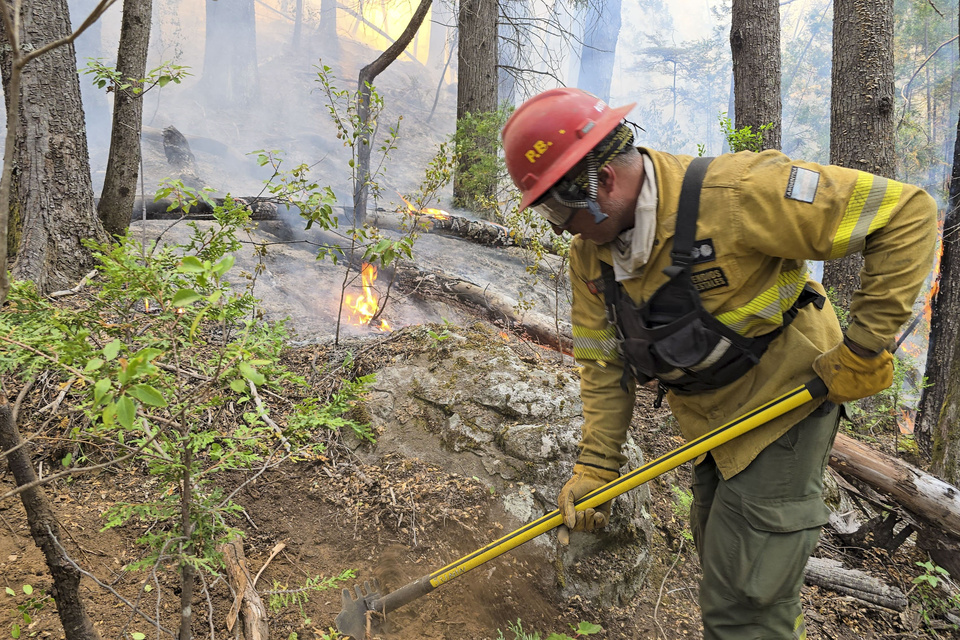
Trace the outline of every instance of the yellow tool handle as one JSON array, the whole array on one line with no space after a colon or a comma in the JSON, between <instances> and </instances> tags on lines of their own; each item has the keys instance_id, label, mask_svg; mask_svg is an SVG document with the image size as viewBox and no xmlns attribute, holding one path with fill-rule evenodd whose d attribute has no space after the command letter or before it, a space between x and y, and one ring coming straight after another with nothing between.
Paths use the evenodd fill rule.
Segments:
<instances>
[{"instance_id":1,"label":"yellow tool handle","mask_svg":"<svg viewBox=\"0 0 960 640\"><path fill-rule=\"evenodd\" d=\"M630 472L586 495L575 503L577 511L598 506L737 437L827 393L826 385L817 377L746 414L729 422ZM428 576L430 586L434 588L562 524L562 517L559 510L555 510L478 550L453 562Z\"/></svg>"}]
</instances>

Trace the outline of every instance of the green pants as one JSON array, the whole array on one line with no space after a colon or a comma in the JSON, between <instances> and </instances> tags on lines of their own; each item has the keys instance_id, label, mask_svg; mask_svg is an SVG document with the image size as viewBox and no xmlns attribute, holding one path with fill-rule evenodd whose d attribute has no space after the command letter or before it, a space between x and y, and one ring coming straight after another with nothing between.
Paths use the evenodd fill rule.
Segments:
<instances>
[{"instance_id":1,"label":"green pants","mask_svg":"<svg viewBox=\"0 0 960 640\"><path fill-rule=\"evenodd\" d=\"M691 526L703 571L700 598L705 640L785 640L806 638L800 599L800 593L806 561L817 545L821 526L828 521L829 511L821 498L822 478L839 422L839 409L827 404L796 425L762 452L747 468L729 480L723 480L711 456L694 468Z\"/></svg>"}]
</instances>

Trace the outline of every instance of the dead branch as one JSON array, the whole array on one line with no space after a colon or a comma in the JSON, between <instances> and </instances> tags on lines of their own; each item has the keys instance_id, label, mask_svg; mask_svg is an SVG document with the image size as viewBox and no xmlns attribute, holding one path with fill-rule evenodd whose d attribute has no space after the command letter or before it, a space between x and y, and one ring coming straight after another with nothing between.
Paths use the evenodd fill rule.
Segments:
<instances>
[{"instance_id":1,"label":"dead branch","mask_svg":"<svg viewBox=\"0 0 960 640\"><path fill-rule=\"evenodd\" d=\"M223 554L225 566L231 586L236 594L234 602L228 614L226 622L228 631L233 631L239 615L242 619L243 637L247 640L269 640L266 608L255 589L246 564L241 538L237 537L222 546L220 550Z\"/></svg>"}]
</instances>

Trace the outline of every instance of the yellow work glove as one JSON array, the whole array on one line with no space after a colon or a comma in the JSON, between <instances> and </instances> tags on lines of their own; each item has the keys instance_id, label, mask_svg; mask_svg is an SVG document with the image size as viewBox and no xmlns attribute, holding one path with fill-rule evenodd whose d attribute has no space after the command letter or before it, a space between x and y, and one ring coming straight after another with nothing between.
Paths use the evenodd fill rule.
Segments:
<instances>
[{"instance_id":1,"label":"yellow work glove","mask_svg":"<svg viewBox=\"0 0 960 640\"><path fill-rule=\"evenodd\" d=\"M870 354L857 345L849 346L846 340L817 358L813 364L814 370L825 383L828 389L828 400L837 404L870 396L891 386L893 379L893 356L887 349L875 354ZM861 354L855 353L853 349L861 350Z\"/></svg>"},{"instance_id":2,"label":"yellow work glove","mask_svg":"<svg viewBox=\"0 0 960 640\"><path fill-rule=\"evenodd\" d=\"M564 521L558 530L558 541L564 545L569 544L569 530L592 532L603 528L608 524L611 510L610 500L596 508L577 511L574 505L575 501L598 488L618 478L620 474L618 471L577 463L573 469L573 475L561 489L558 499L558 506Z\"/></svg>"}]
</instances>

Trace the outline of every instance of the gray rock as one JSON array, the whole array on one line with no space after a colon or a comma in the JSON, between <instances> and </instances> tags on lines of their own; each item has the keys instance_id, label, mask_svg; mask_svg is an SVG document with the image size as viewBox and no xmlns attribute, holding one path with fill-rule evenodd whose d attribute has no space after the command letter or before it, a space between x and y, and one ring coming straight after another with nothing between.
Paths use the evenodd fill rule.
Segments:
<instances>
[{"instance_id":1,"label":"gray rock","mask_svg":"<svg viewBox=\"0 0 960 640\"><path fill-rule=\"evenodd\" d=\"M574 370L545 363L532 364L523 360L495 336L470 335L463 341L444 341L440 347L404 355L379 371L366 407L380 433L375 448L367 453L372 460L392 451L433 464L453 473L474 476L493 488L502 501L505 512L516 521L502 523L509 531L556 509L556 496L571 474L583 422L578 379ZM642 487L616 498L611 525L601 535L573 534L569 547L560 547L553 532L540 536L530 545L546 566L555 568L555 578L563 596L579 595L603 606L621 604L636 595L650 566L649 543L652 527L646 508L650 490ZM629 439L623 452L629 457L626 471L643 465L642 452Z\"/></svg>"}]
</instances>

